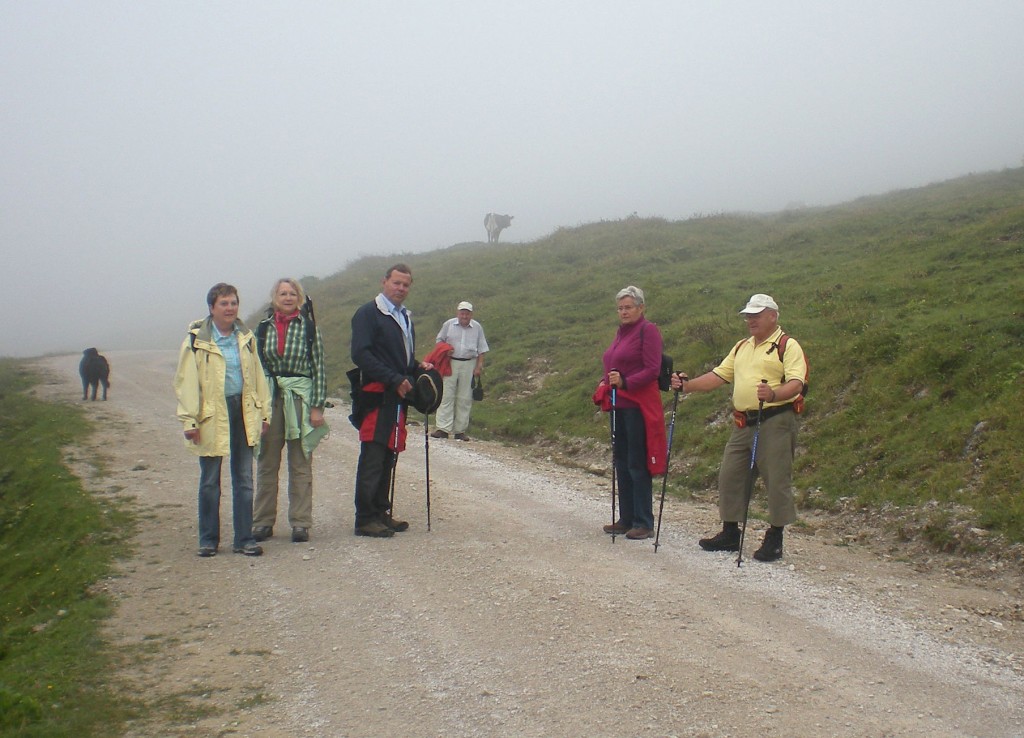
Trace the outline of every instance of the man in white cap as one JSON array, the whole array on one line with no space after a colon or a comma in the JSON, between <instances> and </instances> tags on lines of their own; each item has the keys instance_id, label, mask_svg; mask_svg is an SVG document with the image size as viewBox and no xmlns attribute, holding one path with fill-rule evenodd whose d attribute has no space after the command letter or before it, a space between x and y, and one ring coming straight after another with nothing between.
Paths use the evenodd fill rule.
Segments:
<instances>
[{"instance_id":1,"label":"man in white cap","mask_svg":"<svg viewBox=\"0 0 1024 738\"><path fill-rule=\"evenodd\" d=\"M456 440L469 441L466 432L469 424L472 407L472 380L481 375L485 355L489 349L482 326L473 317L473 305L466 300L458 304L456 317L448 320L443 324L436 337L436 343L446 343L454 347L451 356L451 374L443 379L442 401L436 415L437 429L430 435L435 438L447 438L453 435Z\"/></svg>"},{"instance_id":2,"label":"man in white cap","mask_svg":"<svg viewBox=\"0 0 1024 738\"><path fill-rule=\"evenodd\" d=\"M778 324L779 306L768 294L754 294L740 312L751 336L740 341L723 361L711 371L691 380L683 373L673 374L672 388L685 392L711 391L727 383L732 383L735 427L725 448L719 475L719 510L724 529L716 535L698 542L707 551L738 551L740 543L739 522L745 518L747 481L750 473L754 434L759 429L753 472L763 478L766 486L770 527L753 558L767 562L781 558L783 550L783 528L796 520L791 474L798 427L796 416L801 408L807 370L805 355L797 341L786 336Z\"/></svg>"}]
</instances>

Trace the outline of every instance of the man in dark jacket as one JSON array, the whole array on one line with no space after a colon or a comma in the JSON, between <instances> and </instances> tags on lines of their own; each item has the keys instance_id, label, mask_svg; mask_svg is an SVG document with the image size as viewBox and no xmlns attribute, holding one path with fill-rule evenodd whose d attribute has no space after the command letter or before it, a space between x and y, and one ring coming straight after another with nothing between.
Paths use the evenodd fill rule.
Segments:
<instances>
[{"instance_id":1,"label":"man in dark jacket","mask_svg":"<svg viewBox=\"0 0 1024 738\"><path fill-rule=\"evenodd\" d=\"M352 317L351 357L360 373L359 433L361 444L355 483L355 535L386 538L408 529L409 523L392 518L389 491L397 454L406 448L406 396L413 390L416 368L431 369L431 365L417 362L414 357L415 334L411 315L403 305L413 282L410 268L404 264L397 264L388 269L377 297L359 308Z\"/></svg>"}]
</instances>

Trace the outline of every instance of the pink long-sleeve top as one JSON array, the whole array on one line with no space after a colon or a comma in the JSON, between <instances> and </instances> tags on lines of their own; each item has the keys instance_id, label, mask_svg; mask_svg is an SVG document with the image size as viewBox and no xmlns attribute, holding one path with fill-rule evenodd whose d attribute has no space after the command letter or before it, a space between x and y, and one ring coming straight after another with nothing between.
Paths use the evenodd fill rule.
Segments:
<instances>
[{"instance_id":1,"label":"pink long-sleeve top","mask_svg":"<svg viewBox=\"0 0 1024 738\"><path fill-rule=\"evenodd\" d=\"M619 326L615 339L603 355L604 377L605 382L611 369L617 369L624 378L626 389L636 391L645 385L656 381L660 370L663 341L660 332L655 324L642 317L637 322ZM639 407L636 403L623 397L616 404L621 407Z\"/></svg>"}]
</instances>

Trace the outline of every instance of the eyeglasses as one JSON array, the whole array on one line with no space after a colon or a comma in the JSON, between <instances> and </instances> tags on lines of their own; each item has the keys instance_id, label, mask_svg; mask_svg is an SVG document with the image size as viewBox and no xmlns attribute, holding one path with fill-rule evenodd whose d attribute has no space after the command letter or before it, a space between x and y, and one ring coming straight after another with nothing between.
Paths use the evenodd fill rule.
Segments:
<instances>
[{"instance_id":1,"label":"eyeglasses","mask_svg":"<svg viewBox=\"0 0 1024 738\"><path fill-rule=\"evenodd\" d=\"M639 309L639 305L634 305L630 306L617 306L617 312L627 312Z\"/></svg>"},{"instance_id":2,"label":"eyeglasses","mask_svg":"<svg viewBox=\"0 0 1024 738\"><path fill-rule=\"evenodd\" d=\"M758 313L750 314L745 313L741 315L741 320L746 321L754 320L762 316L761 312Z\"/></svg>"}]
</instances>

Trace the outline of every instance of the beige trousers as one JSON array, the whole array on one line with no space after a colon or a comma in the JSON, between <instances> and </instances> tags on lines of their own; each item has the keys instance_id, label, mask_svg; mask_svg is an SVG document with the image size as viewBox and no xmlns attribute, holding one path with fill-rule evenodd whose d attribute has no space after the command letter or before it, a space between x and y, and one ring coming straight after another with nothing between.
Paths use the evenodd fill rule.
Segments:
<instances>
[{"instance_id":1,"label":"beige trousers","mask_svg":"<svg viewBox=\"0 0 1024 738\"><path fill-rule=\"evenodd\" d=\"M784 412L761 421L754 471L755 476L763 479L767 492L769 523L774 526L785 526L797 521L792 485L792 465L795 451L798 426L797 415L792 412ZM725 448L719 475L719 508L722 522L738 522L743 519L746 486L750 468L751 452L755 429L752 423L745 428L734 428Z\"/></svg>"},{"instance_id":2,"label":"beige trousers","mask_svg":"<svg viewBox=\"0 0 1024 738\"><path fill-rule=\"evenodd\" d=\"M257 466L257 486L254 502L253 527L273 527L276 521L280 471L283 449L287 445L288 483L288 520L291 527L312 528L312 455L308 458L304 457L301 439L284 441L285 424L281 396L276 394L269 430L262 438ZM300 414L308 411L303 408L301 398L295 396L296 412Z\"/></svg>"},{"instance_id":3,"label":"beige trousers","mask_svg":"<svg viewBox=\"0 0 1024 738\"><path fill-rule=\"evenodd\" d=\"M473 402L472 397L472 385L473 372L476 365L476 359L466 361L452 361L452 375L443 378L443 393L442 402L436 413L436 425L438 429L452 434L465 433L469 425Z\"/></svg>"}]
</instances>

